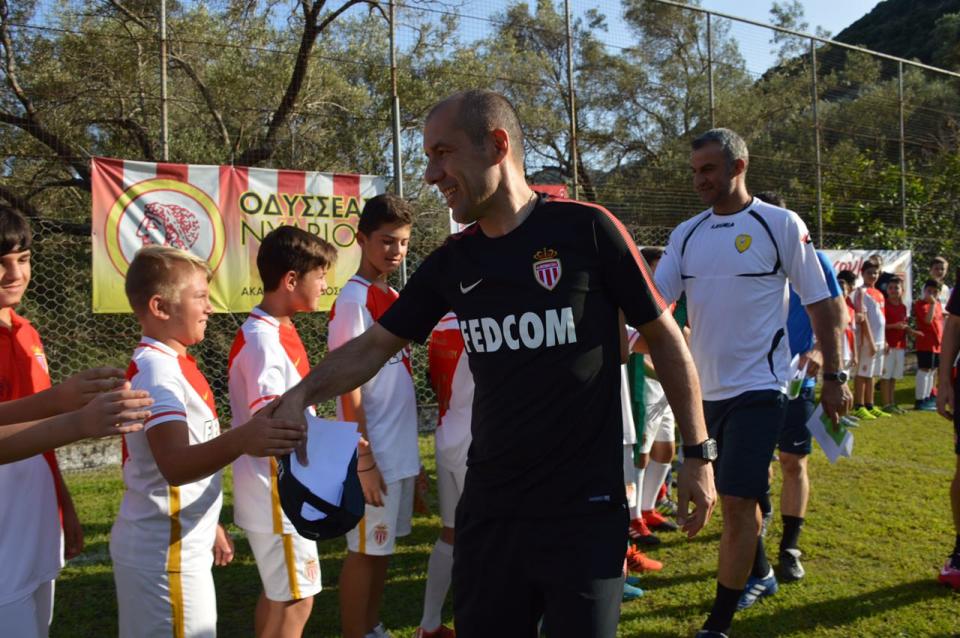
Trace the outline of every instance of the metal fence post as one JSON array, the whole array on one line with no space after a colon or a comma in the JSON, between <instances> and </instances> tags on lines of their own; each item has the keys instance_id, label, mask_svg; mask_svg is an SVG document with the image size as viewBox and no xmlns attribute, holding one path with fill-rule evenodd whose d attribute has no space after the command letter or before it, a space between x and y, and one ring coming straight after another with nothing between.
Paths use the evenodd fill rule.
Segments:
<instances>
[{"instance_id":1,"label":"metal fence post","mask_svg":"<svg viewBox=\"0 0 960 638\"><path fill-rule=\"evenodd\" d=\"M901 223L903 230L907 230L906 193L906 167L905 144L904 90L903 65L902 61L898 61L898 103L899 125L899 151Z\"/></svg>"},{"instance_id":2,"label":"metal fence post","mask_svg":"<svg viewBox=\"0 0 960 638\"><path fill-rule=\"evenodd\" d=\"M572 167L573 199L579 199L579 182L576 109L573 68L573 41L569 0L564 0L566 31L567 76L569 99L569 107L570 115L569 119L570 153Z\"/></svg>"},{"instance_id":3,"label":"metal fence post","mask_svg":"<svg viewBox=\"0 0 960 638\"><path fill-rule=\"evenodd\" d=\"M167 91L167 78L168 70L167 39L166 0L160 0L160 100L161 120L160 124L161 128L161 156L163 161L168 161L168 114Z\"/></svg>"},{"instance_id":4,"label":"metal fence post","mask_svg":"<svg viewBox=\"0 0 960 638\"><path fill-rule=\"evenodd\" d=\"M393 137L393 160L394 182L396 195L402 199L404 195L402 167L400 109L400 105L398 93L398 75L396 51L396 34L395 30L396 14L396 3L392 1L389 4L389 34L391 85L392 98L391 102ZM401 264L400 273L401 284L405 285L407 281L407 262L405 257Z\"/></svg>"},{"instance_id":5,"label":"metal fence post","mask_svg":"<svg viewBox=\"0 0 960 638\"><path fill-rule=\"evenodd\" d=\"M707 54L708 86L710 127L715 129L715 106L714 83L713 55L712 46L712 13L706 12Z\"/></svg>"},{"instance_id":6,"label":"metal fence post","mask_svg":"<svg viewBox=\"0 0 960 638\"><path fill-rule=\"evenodd\" d=\"M824 234L823 229L822 182L821 147L820 126L818 104L819 99L818 94L817 60L816 55L816 43L815 39L810 39L810 52L812 67L812 106L814 130L816 179L817 227L818 231L817 244L822 247Z\"/></svg>"}]
</instances>

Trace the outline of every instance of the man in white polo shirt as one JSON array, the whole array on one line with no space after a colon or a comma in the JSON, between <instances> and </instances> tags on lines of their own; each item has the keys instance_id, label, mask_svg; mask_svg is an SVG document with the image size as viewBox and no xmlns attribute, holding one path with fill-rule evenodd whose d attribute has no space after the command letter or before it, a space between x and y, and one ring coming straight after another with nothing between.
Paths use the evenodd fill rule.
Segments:
<instances>
[{"instance_id":1,"label":"man in white polo shirt","mask_svg":"<svg viewBox=\"0 0 960 638\"><path fill-rule=\"evenodd\" d=\"M766 204L748 194L745 179L749 156L743 139L729 129L714 129L693 140L691 159L695 191L710 208L676 227L655 273L655 283L668 304L686 292L691 330L691 349L701 382L708 432L717 441L716 482L724 512L716 599L710 615L698 636L727 636L734 612L777 590L776 580L762 550L758 500L768 489L768 465L786 416L789 351L786 328L788 306L787 283L791 283L806 307L823 354L824 386L822 400L825 410L835 421L846 409L850 399L840 368L839 346L842 327L804 222L795 213Z\"/></svg>"}]
</instances>

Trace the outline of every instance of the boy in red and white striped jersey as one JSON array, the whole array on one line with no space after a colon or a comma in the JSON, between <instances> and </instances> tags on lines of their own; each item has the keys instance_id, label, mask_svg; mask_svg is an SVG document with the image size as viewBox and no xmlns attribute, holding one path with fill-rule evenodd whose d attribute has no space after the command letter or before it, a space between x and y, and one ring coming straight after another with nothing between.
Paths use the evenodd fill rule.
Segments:
<instances>
[{"instance_id":1,"label":"boy in red and white striped jersey","mask_svg":"<svg viewBox=\"0 0 960 638\"><path fill-rule=\"evenodd\" d=\"M445 315L431 333L428 349L430 380L437 396L439 416L435 437L438 497L442 529L431 553L428 566L423 615L415 638L454 638L455 632L441 624L442 607L451 583L456 507L462 494L467 470L467 453L472 439L471 429L474 382L464 350L464 341L456 315L451 312Z\"/></svg>"},{"instance_id":2,"label":"boy in red and white striped jersey","mask_svg":"<svg viewBox=\"0 0 960 638\"><path fill-rule=\"evenodd\" d=\"M379 616L389 557L394 553L396 538L410 534L415 479L419 471L416 402L409 348L405 347L390 358L373 378L338 400L338 419L358 423L361 434L371 445L359 452L358 472L367 505L359 525L347 534L348 553L340 577L340 603L343 635L347 638L381 637L386 633ZM388 275L398 269L406 254L412 225L412 215L409 205L402 199L386 193L368 200L359 220L357 238L362 250L361 263L356 275L343 286L332 310L329 326L329 348L334 350L369 329L396 300L399 294L386 283Z\"/></svg>"},{"instance_id":3,"label":"boy in red and white striped jersey","mask_svg":"<svg viewBox=\"0 0 960 638\"><path fill-rule=\"evenodd\" d=\"M222 434L211 389L186 348L202 341L211 308L208 287L210 271L205 261L169 246L149 245L140 250L128 269L125 285L127 297L144 331L127 372L133 388L147 390L155 401L143 431L125 435L123 473L125 489L118 516L111 533L110 548L118 597L120 637L141 636L213 637L216 633L216 604L211 564L225 565L233 559L233 545L218 521L221 504L220 470L243 453L262 456L290 453L303 439L303 427L258 415L245 425Z\"/></svg>"},{"instance_id":4,"label":"boy in red and white striped jersey","mask_svg":"<svg viewBox=\"0 0 960 638\"><path fill-rule=\"evenodd\" d=\"M263 300L252 311L237 333L229 356L229 387L232 415L237 422L243 423L276 398L298 383L309 370L307 353L291 318L296 313L314 311L327 286L325 276L337 257L335 247L322 239L295 226L281 226L264 237L257 254L257 264L264 290ZM276 459L242 455L233 464L235 523L245 531L254 554L263 586L255 614L255 635L260 636L297 637L301 635L312 610L313 598L322 588L317 544L299 535L281 509L277 484L277 463Z\"/></svg>"}]
</instances>

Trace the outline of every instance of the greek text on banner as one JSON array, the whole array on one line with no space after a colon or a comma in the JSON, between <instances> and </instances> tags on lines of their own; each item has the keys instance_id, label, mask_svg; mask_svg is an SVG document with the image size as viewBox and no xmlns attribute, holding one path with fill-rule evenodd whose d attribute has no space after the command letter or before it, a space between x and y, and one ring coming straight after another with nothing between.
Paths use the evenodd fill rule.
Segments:
<instances>
[{"instance_id":1,"label":"greek text on banner","mask_svg":"<svg viewBox=\"0 0 960 638\"><path fill-rule=\"evenodd\" d=\"M328 292L321 298L319 310L329 310L341 287L359 266L360 252L356 240L357 221L366 200L385 191L385 179L375 176L238 167L155 163L96 158L92 161L93 309L97 313L131 312L124 291L124 278L130 262L142 245L163 244L185 249L208 261L214 274L210 285L211 301L217 312L248 312L262 296L262 286L256 266L256 256L262 238L279 225L295 225L332 243L338 250L338 261L328 274Z\"/></svg>"}]
</instances>

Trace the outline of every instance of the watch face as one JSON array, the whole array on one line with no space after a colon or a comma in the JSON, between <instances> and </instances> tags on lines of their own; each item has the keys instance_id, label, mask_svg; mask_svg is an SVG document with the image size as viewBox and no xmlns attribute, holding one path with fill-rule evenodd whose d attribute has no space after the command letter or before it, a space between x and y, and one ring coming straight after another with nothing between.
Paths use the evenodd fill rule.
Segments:
<instances>
[{"instance_id":1,"label":"watch face","mask_svg":"<svg viewBox=\"0 0 960 638\"><path fill-rule=\"evenodd\" d=\"M703 458L710 460L715 460L718 455L718 448L717 443L715 439L710 438L705 441L703 445Z\"/></svg>"}]
</instances>

